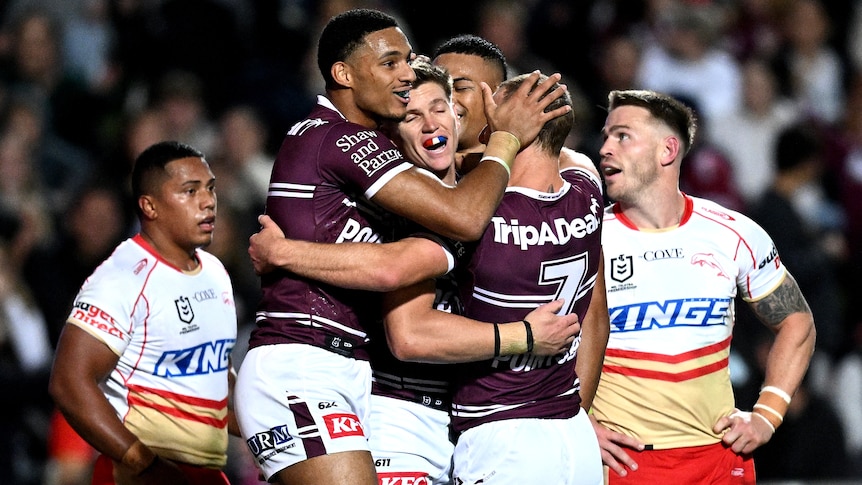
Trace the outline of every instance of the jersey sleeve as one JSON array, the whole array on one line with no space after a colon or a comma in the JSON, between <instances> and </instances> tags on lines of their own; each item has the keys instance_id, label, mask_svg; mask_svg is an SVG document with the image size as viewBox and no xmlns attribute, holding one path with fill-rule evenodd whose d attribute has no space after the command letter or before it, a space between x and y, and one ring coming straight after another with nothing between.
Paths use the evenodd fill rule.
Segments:
<instances>
[{"instance_id":1,"label":"jersey sleeve","mask_svg":"<svg viewBox=\"0 0 862 485\"><path fill-rule=\"evenodd\" d=\"M740 231L743 239L737 260L740 264L740 270L737 282L740 292L740 296L746 301L756 301L768 295L781 284L786 275L787 271L781 260L776 247L768 233L760 226L752 220L742 214L734 214L740 220Z\"/></svg>"},{"instance_id":2,"label":"jersey sleeve","mask_svg":"<svg viewBox=\"0 0 862 485\"><path fill-rule=\"evenodd\" d=\"M140 294L140 288L135 288L128 279L120 278L110 265L103 264L82 286L75 300L67 322L76 325L106 344L116 355L121 355L129 345L134 327L132 320L133 308Z\"/></svg>"},{"instance_id":3,"label":"jersey sleeve","mask_svg":"<svg viewBox=\"0 0 862 485\"><path fill-rule=\"evenodd\" d=\"M598 188L601 195L603 188L602 183L599 177L597 177L595 173L580 167L569 167L561 170L560 173L562 177L570 183L575 184L578 178L586 179Z\"/></svg>"},{"instance_id":4,"label":"jersey sleeve","mask_svg":"<svg viewBox=\"0 0 862 485\"><path fill-rule=\"evenodd\" d=\"M362 129L360 125L349 123L339 123L332 127L326 135L320 150L326 151L318 158L321 162L320 170L324 173L325 178L335 181L347 187L353 187L370 199L389 181L398 174L414 166L408 162L390 139L377 130Z\"/></svg>"}]
</instances>

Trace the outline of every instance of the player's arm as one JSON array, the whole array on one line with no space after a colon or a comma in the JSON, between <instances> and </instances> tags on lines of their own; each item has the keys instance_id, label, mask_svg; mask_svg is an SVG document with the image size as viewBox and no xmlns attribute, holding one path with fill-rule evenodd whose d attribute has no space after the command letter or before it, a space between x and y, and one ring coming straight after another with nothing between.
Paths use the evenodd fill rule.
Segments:
<instances>
[{"instance_id":1,"label":"player's arm","mask_svg":"<svg viewBox=\"0 0 862 485\"><path fill-rule=\"evenodd\" d=\"M433 281L428 280L386 294L384 298L384 321L388 344L394 356L403 361L438 363L457 363L490 359L498 355L512 355L526 353L528 349L527 325L522 321L497 323L495 333L495 325L434 309L435 286ZM576 314L559 316L555 313L562 307L563 300L558 300L538 307L524 318L530 323L533 343L531 352L536 355L555 355L569 348L580 329Z\"/></svg>"},{"instance_id":2,"label":"player's arm","mask_svg":"<svg viewBox=\"0 0 862 485\"><path fill-rule=\"evenodd\" d=\"M561 77L556 73L531 91L539 74L534 72L532 79L525 80L516 92L496 104L489 87L482 83L487 118L492 133L483 156L486 160L464 176L456 187L450 187L414 168L397 174L372 197L373 201L388 210L412 220L437 233L456 240L467 241L477 240L482 234L500 201L508 180L508 173L518 151L532 142L546 122L569 111L569 107L565 106L546 113L545 108L554 100L564 93L564 89L552 90Z\"/></svg>"},{"instance_id":3,"label":"player's arm","mask_svg":"<svg viewBox=\"0 0 862 485\"><path fill-rule=\"evenodd\" d=\"M582 338L576 368L581 384L582 407L586 410L590 409L600 380L601 368L610 331L609 315L607 307L606 290L604 278L604 258L602 250L602 262L589 309L585 318L586 325L582 330ZM630 470L637 470L637 464L627 450L644 450L644 444L636 439L605 427L596 420L594 416L589 416L598 440L603 464L619 476L626 476ZM598 360L598 373L596 369L594 360ZM592 337L592 344L586 342Z\"/></svg>"},{"instance_id":4,"label":"player's arm","mask_svg":"<svg viewBox=\"0 0 862 485\"><path fill-rule=\"evenodd\" d=\"M580 383L580 389L581 405L584 410L589 411L600 379L604 356L610 332L610 327L604 276L604 264L602 255L599 265L595 286L593 290L589 308L581 325L581 340L577 355L576 370Z\"/></svg>"},{"instance_id":5,"label":"player's arm","mask_svg":"<svg viewBox=\"0 0 862 485\"><path fill-rule=\"evenodd\" d=\"M766 297L750 303L751 308L764 325L774 332L775 337L767 358L764 383L759 397L751 413L738 411L731 416L720 419L713 428L717 432L727 430L722 440L738 453L750 453L769 440L782 421L790 400L798 389L807 370L815 345L816 333L812 312L795 279L788 272L780 285Z\"/></svg>"},{"instance_id":6,"label":"player's arm","mask_svg":"<svg viewBox=\"0 0 862 485\"><path fill-rule=\"evenodd\" d=\"M389 291L444 274L449 270L450 266L446 253L438 243L421 237L412 237L386 244L353 242L339 243L317 243L299 240L286 239L280 228L268 215L259 216L261 230L250 237L249 254L256 272L262 274L277 268L287 270L301 276L344 288L359 289L373 291Z\"/></svg>"},{"instance_id":7,"label":"player's arm","mask_svg":"<svg viewBox=\"0 0 862 485\"><path fill-rule=\"evenodd\" d=\"M186 483L177 467L166 460L162 459L124 426L98 385L105 381L118 363L119 358L107 345L74 324L65 324L57 346L49 384L49 391L57 406L73 429L99 452L113 460L116 472L127 478L131 477L144 483L150 483L151 477L163 484Z\"/></svg>"},{"instance_id":8,"label":"player's arm","mask_svg":"<svg viewBox=\"0 0 862 485\"><path fill-rule=\"evenodd\" d=\"M228 433L235 436L240 437L241 435L235 412L234 403L234 390L237 374L235 367L233 365L231 356L229 356L229 361L227 377L228 381L228 426L227 424Z\"/></svg>"}]
</instances>

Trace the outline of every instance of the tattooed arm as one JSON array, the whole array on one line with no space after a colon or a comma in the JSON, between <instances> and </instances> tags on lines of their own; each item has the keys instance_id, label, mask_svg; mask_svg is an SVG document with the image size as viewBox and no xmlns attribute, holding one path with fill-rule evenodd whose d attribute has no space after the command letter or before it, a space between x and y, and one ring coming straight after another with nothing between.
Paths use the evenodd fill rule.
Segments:
<instances>
[{"instance_id":1,"label":"tattooed arm","mask_svg":"<svg viewBox=\"0 0 862 485\"><path fill-rule=\"evenodd\" d=\"M798 388L807 370L814 349L816 333L812 313L794 278L788 273L784 281L768 296L751 304L753 311L763 323L775 333L775 339L770 350L766 366L764 386L775 386L785 391L792 396Z\"/></svg>"},{"instance_id":2,"label":"tattooed arm","mask_svg":"<svg viewBox=\"0 0 862 485\"><path fill-rule=\"evenodd\" d=\"M767 360L763 387L783 391L790 397L797 391L807 370L814 349L816 334L812 313L793 276L788 272L784 280L772 293L761 299L750 303L752 309L757 316L775 335ZM752 413L738 411L730 416L721 418L714 427L715 432L727 430L722 440L738 453L750 453L770 439L781 420L770 415L775 408L783 415L787 408L781 395L765 391L758 400L758 404L770 408L756 416Z\"/></svg>"}]
</instances>

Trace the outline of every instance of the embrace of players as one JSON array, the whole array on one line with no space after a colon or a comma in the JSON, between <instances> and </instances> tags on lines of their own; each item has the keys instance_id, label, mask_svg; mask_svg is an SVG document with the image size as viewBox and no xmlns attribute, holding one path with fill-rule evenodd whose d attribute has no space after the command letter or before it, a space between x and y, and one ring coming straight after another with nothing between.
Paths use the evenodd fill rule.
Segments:
<instances>
[{"instance_id":1,"label":"embrace of players","mask_svg":"<svg viewBox=\"0 0 862 485\"><path fill-rule=\"evenodd\" d=\"M553 484L756 483L752 452L775 434L807 369L814 348L815 330L811 310L767 233L747 216L679 190L680 163L696 139L696 113L673 97L651 91L611 91L598 164L565 146L574 122L571 99L558 74L528 73L508 78L506 59L495 44L467 34L445 41L429 59L417 56L394 18L378 10L354 9L332 17L319 36L317 60L326 87L309 115L288 129L274 164L260 230L250 238L249 253L263 288L246 356L235 375L230 358L237 331L230 278L218 260L202 250L211 241L216 212L215 181L202 153L185 145L164 141L141 154L132 177L142 232L119 246L82 287L61 338L52 374L51 393L71 425L101 453L92 483L143 484L223 483L228 431L243 438L263 480L280 484ZM775 335L759 399L737 409L730 383L729 358L736 298L740 297Z\"/></svg>"}]
</instances>

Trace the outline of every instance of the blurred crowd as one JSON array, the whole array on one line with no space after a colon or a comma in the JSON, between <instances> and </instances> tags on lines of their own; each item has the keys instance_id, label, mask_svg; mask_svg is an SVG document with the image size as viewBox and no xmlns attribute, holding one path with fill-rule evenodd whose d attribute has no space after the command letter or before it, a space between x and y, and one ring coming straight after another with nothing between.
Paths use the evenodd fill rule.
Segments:
<instances>
[{"instance_id":1,"label":"blurred crowd","mask_svg":"<svg viewBox=\"0 0 862 485\"><path fill-rule=\"evenodd\" d=\"M683 166L683 191L715 200L757 220L766 228L812 306L819 335L814 363L778 434L756 454L759 479L862 479L862 318L853 311L852 301L862 293L862 157L862 0L831 2L823 0L438 0L434 2L383 0L0 0L0 378L4 413L0 419L0 483L12 485L80 484L93 456L55 416L47 390L47 377L57 336L80 284L121 240L136 233L128 180L132 161L147 146L163 139L183 140L204 152L217 178L219 209L213 251L232 273L241 331L235 362L240 362L260 290L246 252L248 236L257 228L256 216L263 210L271 164L286 129L309 111L322 89L313 46L324 23L334 14L359 5L381 9L399 18L417 53L428 54L444 39L469 31L500 45L514 74L536 69L561 73L576 101L577 126L569 145L597 161L608 91L615 89L648 88L679 96L698 111L700 136ZM740 408L752 405L762 376L763 348L771 335L739 306L731 370ZM234 443L229 473L235 484L258 482L240 443Z\"/></svg>"}]
</instances>

